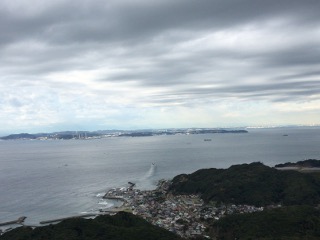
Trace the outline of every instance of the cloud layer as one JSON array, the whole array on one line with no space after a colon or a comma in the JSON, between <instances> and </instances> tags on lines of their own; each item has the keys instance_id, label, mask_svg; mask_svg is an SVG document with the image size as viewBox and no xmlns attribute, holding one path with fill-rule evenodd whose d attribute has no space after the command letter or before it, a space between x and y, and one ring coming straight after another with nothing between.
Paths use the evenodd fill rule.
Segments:
<instances>
[{"instance_id":1,"label":"cloud layer","mask_svg":"<svg viewBox=\"0 0 320 240\"><path fill-rule=\"evenodd\" d=\"M231 0L226 1L212 0L195 1L187 0L167 1L126 0L116 1L85 0L77 1L43 1L37 0L25 1L3 0L0 4L0 91L2 96L0 102L0 124L9 130L56 130L69 128L98 129L112 128L181 127L201 126L205 127L274 124L306 124L319 123L320 115L320 20L319 16L320 4L319 0L283 0L279 1Z\"/></svg>"}]
</instances>

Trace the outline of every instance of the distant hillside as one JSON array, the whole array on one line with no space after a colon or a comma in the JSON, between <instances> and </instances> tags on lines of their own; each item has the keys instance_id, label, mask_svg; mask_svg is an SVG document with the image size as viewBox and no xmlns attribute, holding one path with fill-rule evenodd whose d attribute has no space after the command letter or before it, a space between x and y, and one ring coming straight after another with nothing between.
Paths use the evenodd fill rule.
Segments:
<instances>
[{"instance_id":1,"label":"distant hillside","mask_svg":"<svg viewBox=\"0 0 320 240\"><path fill-rule=\"evenodd\" d=\"M128 213L121 212L113 216L99 216L94 219L83 219L79 218L66 220L55 225L40 227L33 229L29 227L22 227L15 229L0 236L0 240L143 240L177 240L181 238L170 232L161 228L152 225L141 218Z\"/></svg>"},{"instance_id":2,"label":"distant hillside","mask_svg":"<svg viewBox=\"0 0 320 240\"><path fill-rule=\"evenodd\" d=\"M258 162L249 164L235 165L227 169L205 169L199 170L189 175L185 174L179 175L174 178L171 186L170 191L176 194L200 194L205 202L213 201L226 203L243 204L248 204L258 206L263 206L280 203L285 205L306 204L318 204L320 200L320 180L318 176L294 171L280 171L266 166Z\"/></svg>"},{"instance_id":3,"label":"distant hillside","mask_svg":"<svg viewBox=\"0 0 320 240\"><path fill-rule=\"evenodd\" d=\"M27 134L29 133L12 134L7 136L1 137L0 138L0 139L5 140L20 140L25 139L23 140L38 139L42 138L49 139L62 139L66 140L73 139L81 139L93 137L98 137L102 135L94 132L77 132L67 131L65 132L47 133Z\"/></svg>"},{"instance_id":4,"label":"distant hillside","mask_svg":"<svg viewBox=\"0 0 320 240\"><path fill-rule=\"evenodd\" d=\"M233 130L217 129L198 129L196 130L192 130L188 132L191 134L207 134L224 133L248 133L248 131L246 130Z\"/></svg>"},{"instance_id":5,"label":"distant hillside","mask_svg":"<svg viewBox=\"0 0 320 240\"><path fill-rule=\"evenodd\" d=\"M44 133L30 134L26 133L7 135L9 136L1 137L0 139L5 140L31 139L39 139L43 140L48 139L62 139L66 140L73 139L84 139L93 138L108 137L112 136L114 137L118 136L123 137L142 137L164 135L187 134L202 134L225 133L248 133L248 131L244 130L207 129L151 129L147 130L107 130L91 131L93 132L87 131L68 131L48 133Z\"/></svg>"},{"instance_id":6,"label":"distant hillside","mask_svg":"<svg viewBox=\"0 0 320 240\"><path fill-rule=\"evenodd\" d=\"M10 140L25 139L36 139L37 137L38 136L26 133L21 133L19 134L13 134L3 137L1 137L1 139L6 140Z\"/></svg>"},{"instance_id":7,"label":"distant hillside","mask_svg":"<svg viewBox=\"0 0 320 240\"><path fill-rule=\"evenodd\" d=\"M210 227L211 234L216 236L219 239L260 239L269 240L277 239L281 240L316 239L320 239L320 211L312 207L304 206L293 206L291 207L281 208L248 214L240 214L230 215L215 222Z\"/></svg>"},{"instance_id":8,"label":"distant hillside","mask_svg":"<svg viewBox=\"0 0 320 240\"><path fill-rule=\"evenodd\" d=\"M299 161L297 163L293 163L289 162L282 164L278 164L274 166L277 168L290 167L307 168L315 168L313 167L319 168L320 166L320 160L312 159L307 159L309 160Z\"/></svg>"}]
</instances>

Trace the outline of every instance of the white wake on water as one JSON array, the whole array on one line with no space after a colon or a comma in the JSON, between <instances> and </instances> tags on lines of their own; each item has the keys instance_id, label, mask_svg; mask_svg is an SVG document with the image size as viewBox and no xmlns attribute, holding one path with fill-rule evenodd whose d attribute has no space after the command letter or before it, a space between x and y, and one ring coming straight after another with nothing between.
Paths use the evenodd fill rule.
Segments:
<instances>
[{"instance_id":1,"label":"white wake on water","mask_svg":"<svg viewBox=\"0 0 320 240\"><path fill-rule=\"evenodd\" d=\"M155 176L157 169L157 165L153 163L152 163L150 167L146 173L138 180L136 185L137 185L138 188L145 188L149 189L154 187L154 181L153 177Z\"/></svg>"},{"instance_id":2,"label":"white wake on water","mask_svg":"<svg viewBox=\"0 0 320 240\"><path fill-rule=\"evenodd\" d=\"M157 166L153 163L152 163L147 173L143 176L141 180L147 180L154 176L156 171Z\"/></svg>"}]
</instances>

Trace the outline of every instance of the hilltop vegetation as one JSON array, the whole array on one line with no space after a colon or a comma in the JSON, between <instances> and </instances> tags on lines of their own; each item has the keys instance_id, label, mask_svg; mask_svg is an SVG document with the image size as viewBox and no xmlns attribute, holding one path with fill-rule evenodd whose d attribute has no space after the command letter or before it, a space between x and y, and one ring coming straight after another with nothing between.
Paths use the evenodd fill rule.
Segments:
<instances>
[{"instance_id":1,"label":"hilltop vegetation","mask_svg":"<svg viewBox=\"0 0 320 240\"><path fill-rule=\"evenodd\" d=\"M213 201L218 202L240 204L246 204L258 206L264 206L273 204L294 205L300 205L305 204L309 205L318 204L320 200L320 178L315 174L307 174L294 171L280 171L257 162L249 164L235 165L227 169L205 169L199 170L189 175L185 174L179 175L174 178L170 189L173 193L180 194L200 194L205 202Z\"/></svg>"},{"instance_id":2,"label":"hilltop vegetation","mask_svg":"<svg viewBox=\"0 0 320 240\"><path fill-rule=\"evenodd\" d=\"M319 168L320 166L320 160L314 159L307 159L309 160L299 161L297 163L293 163L289 162L282 164L278 164L274 166L277 168L290 167L307 168Z\"/></svg>"},{"instance_id":3,"label":"hilltop vegetation","mask_svg":"<svg viewBox=\"0 0 320 240\"><path fill-rule=\"evenodd\" d=\"M308 239L320 239L320 211L310 206L293 206L289 207L279 208L248 214L236 214L227 216L212 224L210 227L211 234L217 237L217 239L262 239L266 240L277 239L281 240Z\"/></svg>"},{"instance_id":4,"label":"hilltop vegetation","mask_svg":"<svg viewBox=\"0 0 320 240\"><path fill-rule=\"evenodd\" d=\"M66 220L54 225L40 227L33 229L29 227L22 227L15 229L0 236L0 240L107 240L155 240L177 240L181 238L166 230L152 225L141 218L128 213L121 212L113 216L99 216L94 219L83 219L79 218Z\"/></svg>"},{"instance_id":5,"label":"hilltop vegetation","mask_svg":"<svg viewBox=\"0 0 320 240\"><path fill-rule=\"evenodd\" d=\"M239 214L232 214L221 218L217 221L213 219L207 219L207 233L215 239L261 239L266 240L277 239L281 240L310 239L320 239L320 210L316 207L320 201L320 180L319 173L315 172L309 173L303 173L291 170L287 171L282 171L257 163L234 165L227 169L205 169L199 170L191 174L184 174L176 176L173 180L169 191L175 194L199 194L206 203L241 204L245 204L259 206L265 206L264 211L251 213ZM314 160L296 163L309 167L317 164ZM270 208L266 207L275 204L280 204L285 206L276 208Z\"/></svg>"}]
</instances>

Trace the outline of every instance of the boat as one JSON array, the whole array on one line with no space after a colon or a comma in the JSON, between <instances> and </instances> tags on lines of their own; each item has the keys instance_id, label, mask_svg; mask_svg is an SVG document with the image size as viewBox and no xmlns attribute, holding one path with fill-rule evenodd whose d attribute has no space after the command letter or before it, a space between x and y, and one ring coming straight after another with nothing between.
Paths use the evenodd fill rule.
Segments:
<instances>
[{"instance_id":1,"label":"boat","mask_svg":"<svg viewBox=\"0 0 320 240\"><path fill-rule=\"evenodd\" d=\"M130 182L127 183L132 186L132 187L136 185L134 184L136 183Z\"/></svg>"}]
</instances>

